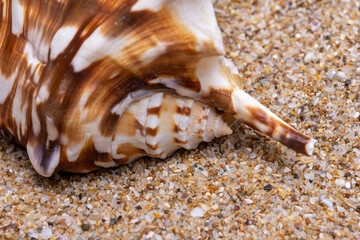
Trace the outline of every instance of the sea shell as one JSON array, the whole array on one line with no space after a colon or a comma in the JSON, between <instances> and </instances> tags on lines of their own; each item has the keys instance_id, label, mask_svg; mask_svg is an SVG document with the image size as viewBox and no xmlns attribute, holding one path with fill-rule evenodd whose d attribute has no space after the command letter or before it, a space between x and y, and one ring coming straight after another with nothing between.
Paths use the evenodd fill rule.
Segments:
<instances>
[{"instance_id":1,"label":"sea shell","mask_svg":"<svg viewBox=\"0 0 360 240\"><path fill-rule=\"evenodd\" d=\"M51 176L55 171L87 172L104 167L111 167L127 163L143 156L165 158L179 148L195 149L198 143L232 133L228 125L236 119L262 132L298 152L311 155L314 147L314 140L294 130L241 89L241 80L235 66L226 58L221 35L210 0L1 0L0 5L0 128L11 134L19 144L26 147L31 162L38 173L44 176Z\"/></svg>"}]
</instances>

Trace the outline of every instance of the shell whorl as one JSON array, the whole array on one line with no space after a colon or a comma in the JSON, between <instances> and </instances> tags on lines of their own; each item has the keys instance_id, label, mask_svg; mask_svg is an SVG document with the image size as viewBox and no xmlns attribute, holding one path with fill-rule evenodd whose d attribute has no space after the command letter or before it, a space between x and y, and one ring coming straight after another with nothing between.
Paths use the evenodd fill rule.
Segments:
<instances>
[{"instance_id":1,"label":"shell whorl","mask_svg":"<svg viewBox=\"0 0 360 240\"><path fill-rule=\"evenodd\" d=\"M166 157L179 147L194 148L200 143L231 132L222 118L222 111L279 141L298 152L312 154L313 140L290 127L254 99L241 90L241 80L234 65L224 57L224 48L220 31L217 24L211 1L175 0L66 0L54 1L2 0L0 4L0 109L0 128L10 132L21 145L26 146L31 161L37 171L44 176L51 176L54 171L63 170L80 172L93 170L102 167L109 167L128 162L145 155ZM157 107L159 116L153 113Z\"/></svg>"},{"instance_id":2,"label":"shell whorl","mask_svg":"<svg viewBox=\"0 0 360 240\"><path fill-rule=\"evenodd\" d=\"M160 158L165 158L180 148L192 149L197 147L200 142L206 141L210 141L215 137L231 134L232 131L215 108L195 100L184 98L180 98L171 94L163 93L156 93L133 102L124 112L114 128L113 134L107 137L103 137L94 126L99 123L79 119L80 116L72 115L79 120L77 126L74 126L74 122L66 127L68 135L64 134L61 141L61 149L58 150L50 161L55 168L52 171L64 170L70 172L87 172L104 167L112 167L131 162L143 156L148 156ZM98 158L94 157L94 153L93 148L102 155ZM39 172L41 168L36 161L32 163ZM71 138L72 135L83 136L78 139ZM31 149L35 148L32 146L27 150L31 153ZM37 159L37 157L31 157L31 159Z\"/></svg>"}]
</instances>

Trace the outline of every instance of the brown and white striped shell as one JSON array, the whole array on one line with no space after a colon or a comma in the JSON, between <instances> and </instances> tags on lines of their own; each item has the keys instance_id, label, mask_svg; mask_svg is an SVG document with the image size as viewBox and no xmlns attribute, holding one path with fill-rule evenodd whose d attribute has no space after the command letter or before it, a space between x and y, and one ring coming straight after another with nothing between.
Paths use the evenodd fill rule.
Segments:
<instances>
[{"instance_id":1,"label":"brown and white striped shell","mask_svg":"<svg viewBox=\"0 0 360 240\"><path fill-rule=\"evenodd\" d=\"M224 58L224 48L221 35L210 0L0 0L0 128L4 131L10 133L19 144L26 147L33 166L42 176L50 176L57 171L86 172L105 167L111 167L127 163L143 156L165 158L180 148L195 149L201 141L210 141L215 137L231 134L227 119L236 119L266 134L298 152L311 155L314 147L314 141L293 129L241 89L241 80L235 67L229 60Z\"/></svg>"}]
</instances>

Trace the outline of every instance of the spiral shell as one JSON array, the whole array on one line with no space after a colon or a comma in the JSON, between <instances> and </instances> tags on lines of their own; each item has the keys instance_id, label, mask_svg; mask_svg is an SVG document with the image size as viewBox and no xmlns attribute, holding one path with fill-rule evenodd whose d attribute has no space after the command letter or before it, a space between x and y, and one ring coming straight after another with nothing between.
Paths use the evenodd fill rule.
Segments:
<instances>
[{"instance_id":1,"label":"spiral shell","mask_svg":"<svg viewBox=\"0 0 360 240\"><path fill-rule=\"evenodd\" d=\"M57 171L87 172L104 167L112 167L130 162L143 156L165 158L179 148L195 149L201 141L210 141L215 137L231 134L228 117L244 122L251 127L264 133L298 152L311 155L314 147L314 140L296 131L243 91L237 69L228 59L224 58L225 53L221 35L210 0L1 0L0 5L0 109L0 128L11 134L18 143L26 148L34 168L43 176L50 176Z\"/></svg>"}]
</instances>

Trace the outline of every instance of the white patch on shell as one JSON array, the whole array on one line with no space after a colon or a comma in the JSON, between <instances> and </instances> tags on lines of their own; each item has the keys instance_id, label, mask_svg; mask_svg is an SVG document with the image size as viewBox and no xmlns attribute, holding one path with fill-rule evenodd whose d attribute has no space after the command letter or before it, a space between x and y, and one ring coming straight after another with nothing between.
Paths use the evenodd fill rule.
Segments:
<instances>
[{"instance_id":1,"label":"white patch on shell","mask_svg":"<svg viewBox=\"0 0 360 240\"><path fill-rule=\"evenodd\" d=\"M88 113L88 108L85 107L85 106L91 95L92 91L89 90L91 89L85 89L82 93L80 100L78 105L81 110L81 113L79 121L81 122L82 121L86 120Z\"/></svg>"},{"instance_id":2,"label":"white patch on shell","mask_svg":"<svg viewBox=\"0 0 360 240\"><path fill-rule=\"evenodd\" d=\"M17 136L19 136L20 139L22 135L20 134L26 130L26 113L28 108L28 104L26 103L23 107L21 103L23 98L21 88L23 87L19 85L18 85L16 90L13 102L12 109L12 117L15 119Z\"/></svg>"},{"instance_id":3,"label":"white patch on shell","mask_svg":"<svg viewBox=\"0 0 360 240\"><path fill-rule=\"evenodd\" d=\"M23 33L24 17L25 12L23 7L19 2L18 0L13 0L12 3L12 32L13 34L18 36Z\"/></svg>"},{"instance_id":4,"label":"white patch on shell","mask_svg":"<svg viewBox=\"0 0 360 240\"><path fill-rule=\"evenodd\" d=\"M176 138L181 141L184 142L188 142L190 138L190 132L188 128L191 120L192 120L191 117L184 114L180 114L176 113L175 115L174 113L174 120L180 131L176 134ZM193 100L181 98L177 100L177 107L182 108L186 107L191 109L194 102ZM185 144L180 143L179 145L183 147L188 148L187 144L183 145Z\"/></svg>"},{"instance_id":5,"label":"white patch on shell","mask_svg":"<svg viewBox=\"0 0 360 240\"><path fill-rule=\"evenodd\" d=\"M225 53L222 37L220 30L218 26L214 10L211 1L204 1L185 0L181 1L166 1L174 15L175 19L181 23L194 34L198 41L198 48L197 50L201 51L205 47L205 43L213 43L216 50L218 54L224 55Z\"/></svg>"},{"instance_id":6,"label":"white patch on shell","mask_svg":"<svg viewBox=\"0 0 360 240\"><path fill-rule=\"evenodd\" d=\"M237 75L239 75L238 68L237 70L236 66L231 62L232 61L226 58L221 58L224 60L222 61L224 65L225 66L229 68L230 68L232 74Z\"/></svg>"},{"instance_id":7,"label":"white patch on shell","mask_svg":"<svg viewBox=\"0 0 360 240\"><path fill-rule=\"evenodd\" d=\"M78 30L76 27L69 26L67 27L63 27L58 30L54 36L54 37L51 43L51 54L50 58L53 60L54 59L61 53L64 51L76 34Z\"/></svg>"},{"instance_id":8,"label":"white patch on shell","mask_svg":"<svg viewBox=\"0 0 360 240\"><path fill-rule=\"evenodd\" d=\"M144 53L143 54L141 57L141 60L144 65L147 65L151 63L159 56L165 53L167 49L168 43L160 42L159 42L157 46L151 48Z\"/></svg>"},{"instance_id":9,"label":"white patch on shell","mask_svg":"<svg viewBox=\"0 0 360 240\"><path fill-rule=\"evenodd\" d=\"M13 87L15 79L17 73L17 69L9 78L7 78L4 76L0 74L0 104L3 104L6 99L11 91Z\"/></svg>"},{"instance_id":10,"label":"white patch on shell","mask_svg":"<svg viewBox=\"0 0 360 240\"><path fill-rule=\"evenodd\" d=\"M36 104L39 105L39 104L44 102L47 101L50 95L49 89L48 88L46 84L43 84L40 88L38 95L35 100Z\"/></svg>"},{"instance_id":11,"label":"white patch on shell","mask_svg":"<svg viewBox=\"0 0 360 240\"><path fill-rule=\"evenodd\" d=\"M308 155L312 155L314 150L314 145L316 142L316 140L315 139L311 139L306 145L305 148Z\"/></svg>"},{"instance_id":12,"label":"white patch on shell","mask_svg":"<svg viewBox=\"0 0 360 240\"><path fill-rule=\"evenodd\" d=\"M98 128L94 136L94 143L96 151L100 153L109 153L111 152L111 148L112 136L106 137L104 137L100 132Z\"/></svg>"},{"instance_id":13,"label":"white patch on shell","mask_svg":"<svg viewBox=\"0 0 360 240\"><path fill-rule=\"evenodd\" d=\"M164 94L162 93L159 93L152 95L149 100L149 102L147 108L148 109L159 107L161 106L163 102L163 98ZM155 129L159 127L161 120L162 119L159 119L158 115L153 114L147 115L147 116L145 129L146 128L148 128ZM161 135L160 137L158 133L154 136L146 135L145 139L146 143L152 146L156 146L159 142L161 139ZM155 150L149 148L149 154L157 155L158 154L160 150L159 149L155 149Z\"/></svg>"},{"instance_id":14,"label":"white patch on shell","mask_svg":"<svg viewBox=\"0 0 360 240\"><path fill-rule=\"evenodd\" d=\"M221 68L223 61L224 57L219 57L215 56L217 57L212 57L204 58L199 61L197 65L196 71L196 75L199 79L201 83L201 90L204 94L208 93L211 89L227 89L231 90L233 88L232 87L229 80L224 78L222 74Z\"/></svg>"},{"instance_id":15,"label":"white patch on shell","mask_svg":"<svg viewBox=\"0 0 360 240\"><path fill-rule=\"evenodd\" d=\"M32 79L35 84L38 84L39 83L40 75L40 65L31 65L32 72L34 69L34 72L33 79Z\"/></svg>"},{"instance_id":16,"label":"white patch on shell","mask_svg":"<svg viewBox=\"0 0 360 240\"><path fill-rule=\"evenodd\" d=\"M84 143L77 143L75 144L71 144L67 145L66 152L68 159L69 162L75 162L78 158L83 147Z\"/></svg>"},{"instance_id":17,"label":"white patch on shell","mask_svg":"<svg viewBox=\"0 0 360 240\"><path fill-rule=\"evenodd\" d=\"M118 52L119 55L121 55L121 50L127 46L131 41L125 37L118 38L111 40L105 37L101 32L100 28L99 28L93 32L90 37L85 40L75 56L72 61L75 73L81 71L89 66L94 62L106 56L115 52Z\"/></svg>"},{"instance_id":18,"label":"white patch on shell","mask_svg":"<svg viewBox=\"0 0 360 240\"><path fill-rule=\"evenodd\" d=\"M156 94L155 94L150 97L147 109L158 107L160 107L162 103L163 97L163 93L158 93ZM160 120L158 116L153 114L149 115L147 115L147 117L145 127L148 128L154 129L159 126L160 122Z\"/></svg>"},{"instance_id":19,"label":"white patch on shell","mask_svg":"<svg viewBox=\"0 0 360 240\"><path fill-rule=\"evenodd\" d=\"M147 107L149 103L150 98L143 98L145 99L141 99L139 103L140 106L144 106L138 109L140 110L133 114L134 115L137 121L143 126L147 125L146 124L147 114Z\"/></svg>"},{"instance_id":20,"label":"white patch on shell","mask_svg":"<svg viewBox=\"0 0 360 240\"><path fill-rule=\"evenodd\" d=\"M147 118L146 123L146 127L153 129L154 129L159 126L160 122L160 120L158 116L156 115L149 115Z\"/></svg>"},{"instance_id":21,"label":"white patch on shell","mask_svg":"<svg viewBox=\"0 0 360 240\"><path fill-rule=\"evenodd\" d=\"M209 111L206 121L206 125L204 129L203 139L206 141L211 141L214 137L214 128L215 126L213 124L215 120L215 115L213 111Z\"/></svg>"},{"instance_id":22,"label":"white patch on shell","mask_svg":"<svg viewBox=\"0 0 360 240\"><path fill-rule=\"evenodd\" d=\"M139 0L131 9L131 11L136 11L149 10L155 12L159 11L162 7L164 3L165 0Z\"/></svg>"},{"instance_id":23,"label":"white patch on shell","mask_svg":"<svg viewBox=\"0 0 360 240\"><path fill-rule=\"evenodd\" d=\"M177 126L179 126L181 119L181 114L175 113L173 116L174 122L176 125Z\"/></svg>"},{"instance_id":24,"label":"white patch on shell","mask_svg":"<svg viewBox=\"0 0 360 240\"><path fill-rule=\"evenodd\" d=\"M28 130L26 125L27 123L27 114L26 114L28 110L28 106L29 104L30 103L26 102L23 107L22 109L21 122L21 134L24 136L25 135L27 130Z\"/></svg>"},{"instance_id":25,"label":"white patch on shell","mask_svg":"<svg viewBox=\"0 0 360 240\"><path fill-rule=\"evenodd\" d=\"M34 101L33 100L32 109L31 115L32 121L32 127L34 135L36 138L39 134L41 129L40 128L40 120L36 111L36 106Z\"/></svg>"},{"instance_id":26,"label":"white patch on shell","mask_svg":"<svg viewBox=\"0 0 360 240\"><path fill-rule=\"evenodd\" d=\"M50 141L54 141L59 137L59 133L55 125L54 124L53 119L51 117L47 116L46 119L46 124L48 136L48 144L49 142Z\"/></svg>"},{"instance_id":27,"label":"white patch on shell","mask_svg":"<svg viewBox=\"0 0 360 240\"><path fill-rule=\"evenodd\" d=\"M156 94L155 94L151 96L149 101L148 108L152 108L159 107L162 105L164 93L158 93Z\"/></svg>"}]
</instances>

